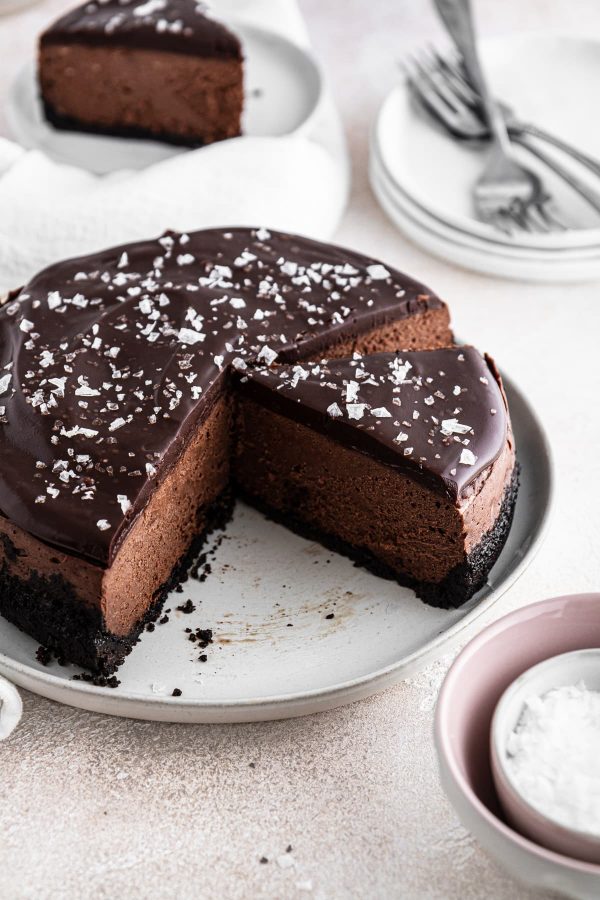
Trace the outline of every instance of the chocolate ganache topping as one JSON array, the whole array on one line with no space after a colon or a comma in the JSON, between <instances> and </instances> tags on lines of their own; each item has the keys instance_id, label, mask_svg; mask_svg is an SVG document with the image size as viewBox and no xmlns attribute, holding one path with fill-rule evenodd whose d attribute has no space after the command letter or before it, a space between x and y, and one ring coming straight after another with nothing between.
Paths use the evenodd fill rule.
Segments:
<instances>
[{"instance_id":1,"label":"chocolate ganache topping","mask_svg":"<svg viewBox=\"0 0 600 900\"><path fill-rule=\"evenodd\" d=\"M55 22L42 36L42 45L76 43L105 46L126 44L129 48L170 50L177 52L242 59L242 50L238 38L221 23L208 14L207 6L195 0L105 0L92 0L72 10Z\"/></svg>"},{"instance_id":2,"label":"chocolate ganache topping","mask_svg":"<svg viewBox=\"0 0 600 900\"><path fill-rule=\"evenodd\" d=\"M350 360L333 360L250 370L241 377L246 394L257 396L270 408L301 422L352 447L426 480L453 500L463 496L472 482L500 455L506 443L508 422L505 400L494 364L471 346L432 350L356 355Z\"/></svg>"},{"instance_id":3,"label":"chocolate ganache topping","mask_svg":"<svg viewBox=\"0 0 600 900\"><path fill-rule=\"evenodd\" d=\"M232 368L242 372L255 362L264 365L316 357L326 346L414 313L443 307L442 302L419 283L373 259L332 246L263 229L213 229L188 235L169 233L158 239L114 248L90 256L61 262L44 270L0 308L0 511L23 529L49 543L73 551L105 566L112 560L124 534L193 429L210 410Z\"/></svg>"}]
</instances>

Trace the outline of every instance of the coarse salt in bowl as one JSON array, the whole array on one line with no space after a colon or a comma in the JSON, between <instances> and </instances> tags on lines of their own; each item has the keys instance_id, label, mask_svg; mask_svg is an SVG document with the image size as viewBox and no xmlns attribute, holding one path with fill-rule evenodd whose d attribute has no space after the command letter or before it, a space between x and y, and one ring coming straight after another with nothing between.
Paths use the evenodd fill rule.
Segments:
<instances>
[{"instance_id":1,"label":"coarse salt in bowl","mask_svg":"<svg viewBox=\"0 0 600 900\"><path fill-rule=\"evenodd\" d=\"M525 671L505 690L494 712L490 736L492 773L500 802L509 821L522 833L549 849L592 863L600 863L600 649L583 649L554 656Z\"/></svg>"}]
</instances>

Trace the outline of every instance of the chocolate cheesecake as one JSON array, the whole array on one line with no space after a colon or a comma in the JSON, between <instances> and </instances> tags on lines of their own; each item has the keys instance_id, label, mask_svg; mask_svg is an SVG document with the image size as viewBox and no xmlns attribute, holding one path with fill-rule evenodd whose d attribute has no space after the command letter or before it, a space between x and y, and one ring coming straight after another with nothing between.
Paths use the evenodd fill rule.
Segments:
<instances>
[{"instance_id":1,"label":"chocolate cheesecake","mask_svg":"<svg viewBox=\"0 0 600 900\"><path fill-rule=\"evenodd\" d=\"M458 606L482 586L505 541L512 518L517 488L514 446L504 391L495 365L470 346L434 350L375 354L344 359L247 370L240 381L238 439L234 474L243 496L285 524L351 557L378 573L414 588L418 595L435 606Z\"/></svg>"},{"instance_id":2,"label":"chocolate cheesecake","mask_svg":"<svg viewBox=\"0 0 600 900\"><path fill-rule=\"evenodd\" d=\"M203 4L193 0L91 0L63 16L42 34L39 47L38 78L46 119L58 128L150 139L191 146L199 146L239 135L243 101L243 61L240 41L226 26L208 15Z\"/></svg>"},{"instance_id":3,"label":"chocolate cheesecake","mask_svg":"<svg viewBox=\"0 0 600 900\"><path fill-rule=\"evenodd\" d=\"M168 591L179 582L210 529L226 522L232 509L234 456L238 483L243 481L236 449L238 377L258 367L395 350L447 347L452 342L447 306L424 285L361 254L290 235L238 228L174 234L59 263L44 270L0 306L0 613L67 659L103 673L112 671L134 644L145 622L156 616Z\"/></svg>"}]
</instances>

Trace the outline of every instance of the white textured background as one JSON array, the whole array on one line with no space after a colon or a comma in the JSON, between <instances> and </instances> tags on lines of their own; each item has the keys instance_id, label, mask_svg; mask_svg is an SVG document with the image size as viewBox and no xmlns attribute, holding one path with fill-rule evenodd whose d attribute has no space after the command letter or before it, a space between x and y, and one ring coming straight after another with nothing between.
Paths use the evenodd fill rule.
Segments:
<instances>
[{"instance_id":1,"label":"white textured background","mask_svg":"<svg viewBox=\"0 0 600 900\"><path fill-rule=\"evenodd\" d=\"M531 897L494 865L458 823L439 786L431 736L432 712L436 691L449 660L445 659L416 679L348 708L302 720L247 726L211 727L147 724L86 714L25 694L24 721L8 742L0 745L0 898L134 898L163 897L286 898L430 898L434 900ZM315 45L329 73L346 123L355 168L352 204L338 235L339 241L374 254L428 282L450 302L457 332L495 355L537 405L553 444L559 476L558 502L549 538L531 568L493 613L554 594L600 589L600 465L599 386L600 286L530 286L478 277L428 257L395 232L373 201L366 179L368 127L382 98L395 81L403 49L433 37L437 26L426 0L301 0ZM493 33L549 29L600 36L600 8L595 0L480 0L476 4L482 31ZM19 15L0 19L0 134L3 128L1 100L12 75L45 23L70 2L49 0Z\"/></svg>"}]
</instances>

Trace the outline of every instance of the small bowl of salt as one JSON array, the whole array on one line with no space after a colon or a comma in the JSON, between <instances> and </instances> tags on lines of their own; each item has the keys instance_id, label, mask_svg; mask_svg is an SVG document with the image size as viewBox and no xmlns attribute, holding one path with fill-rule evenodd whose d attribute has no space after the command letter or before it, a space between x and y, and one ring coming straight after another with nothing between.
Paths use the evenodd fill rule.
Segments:
<instances>
[{"instance_id":1,"label":"small bowl of salt","mask_svg":"<svg viewBox=\"0 0 600 900\"><path fill-rule=\"evenodd\" d=\"M519 831L539 844L567 856L596 864L600 863L600 649L586 649L566 653L547 659L524 672L503 693L493 715L490 737L492 773L499 800L509 822Z\"/></svg>"}]
</instances>

